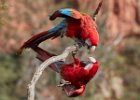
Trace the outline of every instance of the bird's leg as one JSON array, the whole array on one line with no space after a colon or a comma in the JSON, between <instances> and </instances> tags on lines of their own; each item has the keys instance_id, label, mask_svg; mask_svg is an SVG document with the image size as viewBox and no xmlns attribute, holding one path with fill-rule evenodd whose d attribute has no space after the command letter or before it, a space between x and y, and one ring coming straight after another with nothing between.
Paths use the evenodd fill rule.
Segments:
<instances>
[{"instance_id":1,"label":"bird's leg","mask_svg":"<svg viewBox=\"0 0 140 100\"><path fill-rule=\"evenodd\" d=\"M61 87L65 86L63 85L68 85L72 83L63 79L61 79L60 84L56 86Z\"/></svg>"},{"instance_id":2,"label":"bird's leg","mask_svg":"<svg viewBox=\"0 0 140 100\"><path fill-rule=\"evenodd\" d=\"M86 46L87 45L85 41L86 40L80 39L79 41L81 42L82 46Z\"/></svg>"},{"instance_id":3,"label":"bird's leg","mask_svg":"<svg viewBox=\"0 0 140 100\"><path fill-rule=\"evenodd\" d=\"M72 51L72 56L75 57L76 53L77 55L78 49L78 48L74 51Z\"/></svg>"},{"instance_id":4,"label":"bird's leg","mask_svg":"<svg viewBox=\"0 0 140 100\"><path fill-rule=\"evenodd\" d=\"M75 44L77 48L81 48L83 46L82 41L76 38L74 38Z\"/></svg>"},{"instance_id":5,"label":"bird's leg","mask_svg":"<svg viewBox=\"0 0 140 100\"><path fill-rule=\"evenodd\" d=\"M82 41L76 38L74 38L75 42L74 46L75 45L76 46L76 50L72 52L73 58L77 53L78 51L83 45Z\"/></svg>"}]
</instances>

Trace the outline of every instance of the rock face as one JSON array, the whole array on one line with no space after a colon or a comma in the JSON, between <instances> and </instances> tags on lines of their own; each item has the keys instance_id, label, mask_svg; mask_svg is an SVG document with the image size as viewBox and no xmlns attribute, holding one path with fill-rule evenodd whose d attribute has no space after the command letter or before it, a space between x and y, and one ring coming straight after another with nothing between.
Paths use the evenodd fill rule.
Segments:
<instances>
[{"instance_id":1,"label":"rock face","mask_svg":"<svg viewBox=\"0 0 140 100\"><path fill-rule=\"evenodd\" d=\"M120 35L124 36L135 35L140 35L140 0L107 0L105 5L108 9L107 26L109 30L109 31L111 34L110 33L110 37L113 37L119 34Z\"/></svg>"}]
</instances>

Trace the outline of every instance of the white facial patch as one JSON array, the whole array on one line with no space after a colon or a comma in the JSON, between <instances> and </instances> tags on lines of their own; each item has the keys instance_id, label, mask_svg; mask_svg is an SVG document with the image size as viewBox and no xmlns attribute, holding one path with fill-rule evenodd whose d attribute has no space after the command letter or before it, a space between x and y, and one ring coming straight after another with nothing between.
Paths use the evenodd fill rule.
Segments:
<instances>
[{"instance_id":1,"label":"white facial patch","mask_svg":"<svg viewBox=\"0 0 140 100\"><path fill-rule=\"evenodd\" d=\"M91 45L91 42L88 38L85 42L89 45Z\"/></svg>"}]
</instances>

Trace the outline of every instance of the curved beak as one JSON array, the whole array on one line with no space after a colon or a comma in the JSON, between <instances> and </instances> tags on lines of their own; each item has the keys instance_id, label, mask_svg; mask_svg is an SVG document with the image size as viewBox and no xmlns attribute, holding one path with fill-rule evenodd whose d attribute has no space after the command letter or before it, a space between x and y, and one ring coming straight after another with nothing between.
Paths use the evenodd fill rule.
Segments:
<instances>
[{"instance_id":1,"label":"curved beak","mask_svg":"<svg viewBox=\"0 0 140 100\"><path fill-rule=\"evenodd\" d=\"M92 57L88 57L88 58L91 63L95 63L96 61L96 59Z\"/></svg>"}]
</instances>

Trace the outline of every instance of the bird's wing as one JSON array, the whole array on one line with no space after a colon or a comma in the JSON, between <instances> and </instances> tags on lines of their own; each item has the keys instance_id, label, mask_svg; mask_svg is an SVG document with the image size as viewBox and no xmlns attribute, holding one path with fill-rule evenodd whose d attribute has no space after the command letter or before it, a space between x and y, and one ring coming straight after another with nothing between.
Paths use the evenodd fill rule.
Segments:
<instances>
[{"instance_id":1,"label":"bird's wing","mask_svg":"<svg viewBox=\"0 0 140 100\"><path fill-rule=\"evenodd\" d=\"M57 25L53 28L47 31L45 31L35 35L28 40L22 45L18 51L18 54L21 54L23 50L23 49L27 48L31 48L38 45L39 44L44 41L51 38L53 39L59 36L61 36L66 32L67 24L66 20L61 21L58 25Z\"/></svg>"},{"instance_id":2,"label":"bird's wing","mask_svg":"<svg viewBox=\"0 0 140 100\"><path fill-rule=\"evenodd\" d=\"M64 9L60 9L59 12L64 15L66 15L75 19L80 19L82 15L81 14L81 13L74 9L66 8Z\"/></svg>"},{"instance_id":3,"label":"bird's wing","mask_svg":"<svg viewBox=\"0 0 140 100\"><path fill-rule=\"evenodd\" d=\"M54 20L55 18L60 17L69 18L78 19L82 18L82 14L76 10L74 9L68 8L64 8L66 9L60 9L56 11L50 16L50 20Z\"/></svg>"}]
</instances>

